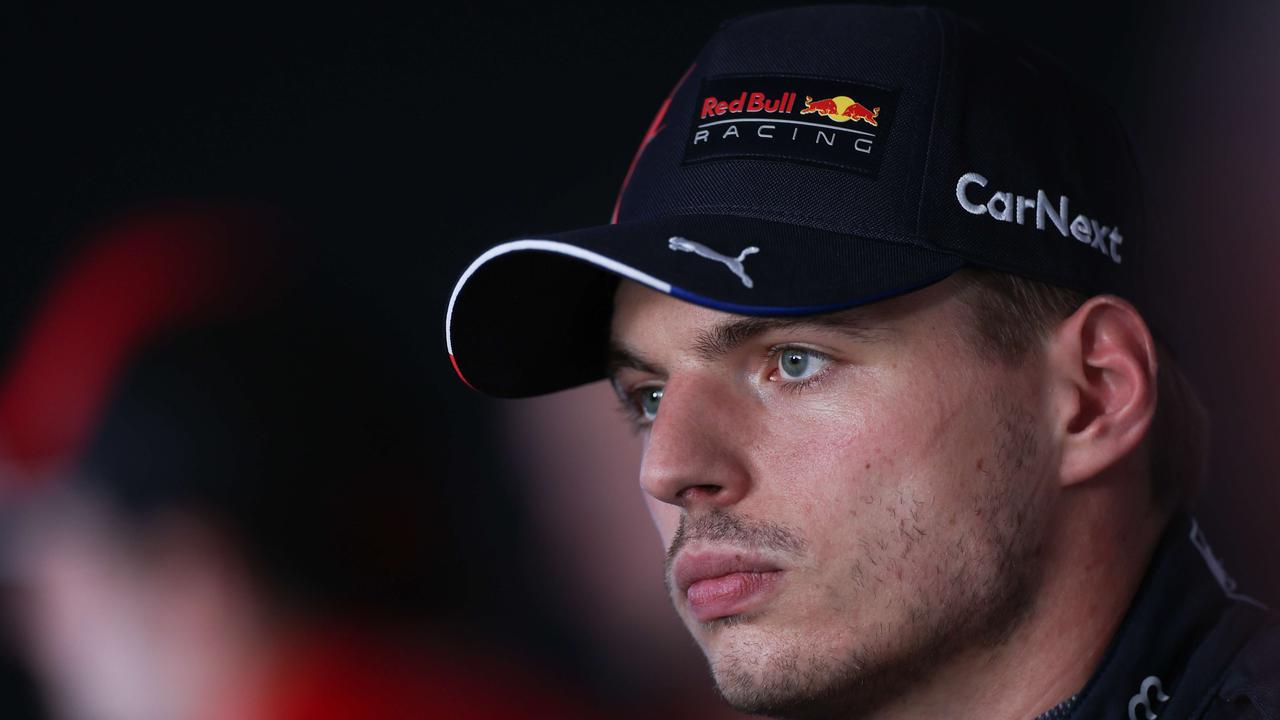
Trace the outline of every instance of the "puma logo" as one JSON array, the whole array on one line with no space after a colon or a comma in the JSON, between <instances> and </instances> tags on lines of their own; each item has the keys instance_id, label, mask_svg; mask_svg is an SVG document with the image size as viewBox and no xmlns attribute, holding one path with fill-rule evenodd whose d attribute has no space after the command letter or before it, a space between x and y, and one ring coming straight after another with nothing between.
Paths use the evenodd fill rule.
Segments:
<instances>
[{"instance_id":1,"label":"puma logo","mask_svg":"<svg viewBox=\"0 0 1280 720\"><path fill-rule=\"evenodd\" d=\"M722 263L741 280L745 287L752 288L754 283L744 270L743 262L746 256L759 252L759 247L750 246L741 251L736 258L721 254L701 244L679 236L672 236L668 240L669 249L675 251L690 252L705 258L717 261Z\"/></svg>"}]
</instances>

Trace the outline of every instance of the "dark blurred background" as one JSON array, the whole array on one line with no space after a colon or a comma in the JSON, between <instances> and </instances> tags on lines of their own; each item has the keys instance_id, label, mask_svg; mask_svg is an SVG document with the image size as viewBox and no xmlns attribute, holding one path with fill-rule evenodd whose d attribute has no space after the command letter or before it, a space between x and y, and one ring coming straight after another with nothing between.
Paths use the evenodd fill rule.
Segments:
<instances>
[{"instance_id":1,"label":"dark blurred background","mask_svg":"<svg viewBox=\"0 0 1280 720\"><path fill-rule=\"evenodd\" d=\"M518 235L606 223L621 179L656 108L721 19L786 3L420 4L392 10L323 7L12 5L2 11L4 167L8 176L0 264L0 363L14 355L55 271L80 253L99 228L148 209L192 200L251 204L279 211L303 241L307 273L342 302L324 310L335 325L380 333L382 361L403 384L425 430L449 427L453 458L421 481L440 489L420 520L459 526L455 574L443 582L466 627L518 664L534 667L607 715L674 716L679 708L716 707L700 658L662 596L660 547L645 515L634 478L638 449L619 422L610 422L610 392L594 386L532 401L492 402L469 391L454 378L443 344L443 313L456 276L483 248ZM1280 210L1280 7L1268 2L941 2L1039 44L1113 101L1134 138L1155 223L1153 267L1167 292L1162 309L1178 354L1211 411L1215 428L1212 472L1199 515L1217 551L1245 588L1265 599L1280 599L1276 562L1279 444L1280 343L1275 333L1277 246L1270 238ZM3 695L38 718L41 702L16 656L0 674Z\"/></svg>"}]
</instances>

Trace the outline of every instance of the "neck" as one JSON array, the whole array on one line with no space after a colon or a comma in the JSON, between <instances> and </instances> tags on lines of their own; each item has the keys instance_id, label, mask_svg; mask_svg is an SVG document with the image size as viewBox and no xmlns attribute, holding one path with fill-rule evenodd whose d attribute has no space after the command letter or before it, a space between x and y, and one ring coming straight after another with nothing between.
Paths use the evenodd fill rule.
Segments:
<instances>
[{"instance_id":1,"label":"neck","mask_svg":"<svg viewBox=\"0 0 1280 720\"><path fill-rule=\"evenodd\" d=\"M923 717L1030 720L1079 693L1094 672L1132 601L1168 517L1143 501L1117 502L1117 489L1102 483L1073 488L1062 495L1056 523L1046 533L1042 581L1032 608L1004 644L963 652L897 703L884 707L874 720L900 720ZM1148 508L1140 518L1122 510L1134 507Z\"/></svg>"}]
</instances>

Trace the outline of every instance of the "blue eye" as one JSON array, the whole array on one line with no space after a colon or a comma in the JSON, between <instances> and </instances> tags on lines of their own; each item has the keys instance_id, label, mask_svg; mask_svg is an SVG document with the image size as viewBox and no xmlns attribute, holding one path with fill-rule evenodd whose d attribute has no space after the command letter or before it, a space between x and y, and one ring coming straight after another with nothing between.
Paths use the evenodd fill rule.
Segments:
<instances>
[{"instance_id":1,"label":"blue eye","mask_svg":"<svg viewBox=\"0 0 1280 720\"><path fill-rule=\"evenodd\" d=\"M648 387L638 389L635 394L634 401L637 408L642 417L646 420L651 421L655 419L659 404L664 394L664 389L659 387Z\"/></svg>"},{"instance_id":2,"label":"blue eye","mask_svg":"<svg viewBox=\"0 0 1280 720\"><path fill-rule=\"evenodd\" d=\"M801 348L787 348L778 353L778 368L782 377L789 380L805 380L811 378L823 369L827 362L827 358L819 353Z\"/></svg>"}]
</instances>

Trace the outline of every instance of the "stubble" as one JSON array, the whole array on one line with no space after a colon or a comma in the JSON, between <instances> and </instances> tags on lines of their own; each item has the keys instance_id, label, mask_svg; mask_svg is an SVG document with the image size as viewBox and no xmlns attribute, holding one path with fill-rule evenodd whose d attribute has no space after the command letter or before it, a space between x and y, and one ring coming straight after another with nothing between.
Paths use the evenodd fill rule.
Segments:
<instances>
[{"instance_id":1,"label":"stubble","mask_svg":"<svg viewBox=\"0 0 1280 720\"><path fill-rule=\"evenodd\" d=\"M862 629L855 646L835 651L823 649L821 639L806 644L803 638L783 638L766 648L743 642L723 654L712 668L721 695L739 712L791 718L870 718L896 698L910 692L963 651L1001 646L1032 610L1040 579L1041 497L1030 467L1038 456L1034 416L1009 401L993 400L999 412L990 467L979 467L970 509L975 519L964 532L948 531L942 513L925 501L896 490L894 498L872 498L875 503L895 505L898 525L882 537L866 539L851 568L861 601L901 607L894 621ZM727 532L723 539L785 542L800 537L784 528L744 525L732 515L722 513L686 530L684 519L672 545L674 551L690 537ZM905 567L911 577L930 579L913 588L892 581L891 568ZM744 618L731 618L718 622L727 628Z\"/></svg>"}]
</instances>

